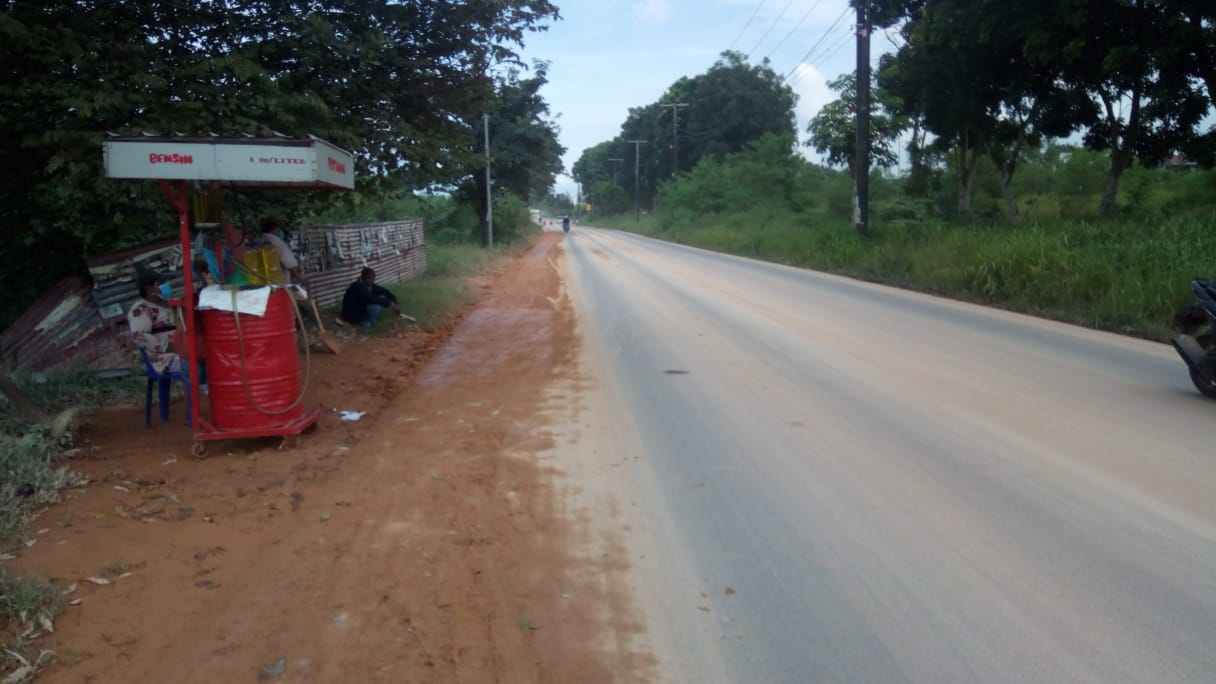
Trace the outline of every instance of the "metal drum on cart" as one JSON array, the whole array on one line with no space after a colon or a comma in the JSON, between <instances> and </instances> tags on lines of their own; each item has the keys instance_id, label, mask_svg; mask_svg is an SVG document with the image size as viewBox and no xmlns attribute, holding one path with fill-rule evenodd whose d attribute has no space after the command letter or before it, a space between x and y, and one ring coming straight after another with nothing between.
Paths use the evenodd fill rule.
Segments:
<instances>
[{"instance_id":1,"label":"metal drum on cart","mask_svg":"<svg viewBox=\"0 0 1216 684\"><path fill-rule=\"evenodd\" d=\"M300 396L300 362L297 350L294 301L286 290L276 288L271 292L264 317L217 310L202 311L212 423L217 430L249 436L281 434L282 429L303 419L305 411Z\"/></svg>"}]
</instances>

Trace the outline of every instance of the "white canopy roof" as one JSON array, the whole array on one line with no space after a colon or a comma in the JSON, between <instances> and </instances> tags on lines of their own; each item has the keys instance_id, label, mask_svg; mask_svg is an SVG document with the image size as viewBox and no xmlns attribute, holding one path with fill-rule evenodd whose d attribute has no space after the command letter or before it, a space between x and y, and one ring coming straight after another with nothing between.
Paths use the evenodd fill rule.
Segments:
<instances>
[{"instance_id":1,"label":"white canopy roof","mask_svg":"<svg viewBox=\"0 0 1216 684\"><path fill-rule=\"evenodd\" d=\"M354 189L354 162L352 154L316 137L304 139L252 137L244 138L202 137L136 136L110 138L104 142L104 164L107 177L127 179L185 180L211 181L234 185L261 186L281 186L318 189Z\"/></svg>"}]
</instances>

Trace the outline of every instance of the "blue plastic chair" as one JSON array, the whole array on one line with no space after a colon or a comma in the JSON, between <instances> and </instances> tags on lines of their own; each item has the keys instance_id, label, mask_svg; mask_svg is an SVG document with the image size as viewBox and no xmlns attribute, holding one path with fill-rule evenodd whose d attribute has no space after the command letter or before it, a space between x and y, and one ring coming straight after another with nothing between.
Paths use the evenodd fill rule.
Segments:
<instances>
[{"instance_id":1,"label":"blue plastic chair","mask_svg":"<svg viewBox=\"0 0 1216 684\"><path fill-rule=\"evenodd\" d=\"M191 395L188 374L184 371L173 371L162 373L156 372L144 348L140 347L139 351L147 377L145 412L145 418L146 426L150 427L153 398L153 384L158 384L159 411L162 422L167 422L169 418L169 409L171 386L174 381L180 381L183 387L186 405L186 425L191 427Z\"/></svg>"}]
</instances>

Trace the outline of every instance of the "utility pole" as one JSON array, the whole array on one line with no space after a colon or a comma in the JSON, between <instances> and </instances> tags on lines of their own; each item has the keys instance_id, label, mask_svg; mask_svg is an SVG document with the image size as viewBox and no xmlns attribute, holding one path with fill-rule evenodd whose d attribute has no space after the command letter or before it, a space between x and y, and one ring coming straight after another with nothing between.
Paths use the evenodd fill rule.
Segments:
<instances>
[{"instance_id":1,"label":"utility pole","mask_svg":"<svg viewBox=\"0 0 1216 684\"><path fill-rule=\"evenodd\" d=\"M635 223L640 222L640 145L649 142L644 140L632 140L627 142L635 145Z\"/></svg>"},{"instance_id":2,"label":"utility pole","mask_svg":"<svg viewBox=\"0 0 1216 684\"><path fill-rule=\"evenodd\" d=\"M492 188L490 150L489 114L485 112L483 115L485 166L486 204L486 241L487 247L493 247L493 226L492 203Z\"/></svg>"},{"instance_id":3,"label":"utility pole","mask_svg":"<svg viewBox=\"0 0 1216 684\"><path fill-rule=\"evenodd\" d=\"M679 109L688 107L689 105L685 103L662 104L663 108L671 108L673 116L673 139L672 143L673 149L673 177L679 173L679 153L678 130L678 115Z\"/></svg>"},{"instance_id":4,"label":"utility pole","mask_svg":"<svg viewBox=\"0 0 1216 684\"><path fill-rule=\"evenodd\" d=\"M860 235L865 236L868 232L869 216L869 187L868 178L870 163L870 89L871 85L870 64L870 30L867 4L870 0L856 0L856 11L857 62L856 71L856 145L854 170L856 192L854 212L854 227Z\"/></svg>"}]
</instances>

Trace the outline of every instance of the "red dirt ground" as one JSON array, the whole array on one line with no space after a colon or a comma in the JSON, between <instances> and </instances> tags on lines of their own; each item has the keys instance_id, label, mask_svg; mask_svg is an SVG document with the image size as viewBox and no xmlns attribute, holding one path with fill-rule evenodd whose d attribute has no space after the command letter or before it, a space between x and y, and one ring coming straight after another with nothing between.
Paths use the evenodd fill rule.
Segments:
<instances>
[{"instance_id":1,"label":"red dirt ground","mask_svg":"<svg viewBox=\"0 0 1216 684\"><path fill-rule=\"evenodd\" d=\"M424 332L403 328L388 337L346 341L341 357L314 354L310 403L327 409L318 429L293 449L277 450L275 441L210 446L207 460L192 460L178 404L173 423L144 430L141 407L100 411L85 432L87 458L73 463L92 483L34 521L33 529L48 529L14 566L21 572L52 578L62 587L77 581L82 604L67 609L42 647L56 651L57 660L42 676L48 682L202 682L233 681L336 682L611 682L652 680L655 660L636 645L644 638L620 579L628 569L623 549L589 553L586 517L569 510L562 494L561 473L541 465L537 456L553 447L541 406L547 385L572 376L578 341L559 279L560 235L548 234L526 252L505 261L483 279L483 300L445 330ZM341 423L332 408L370 411L359 423ZM98 587L82 579L108 575L113 584Z\"/></svg>"}]
</instances>

